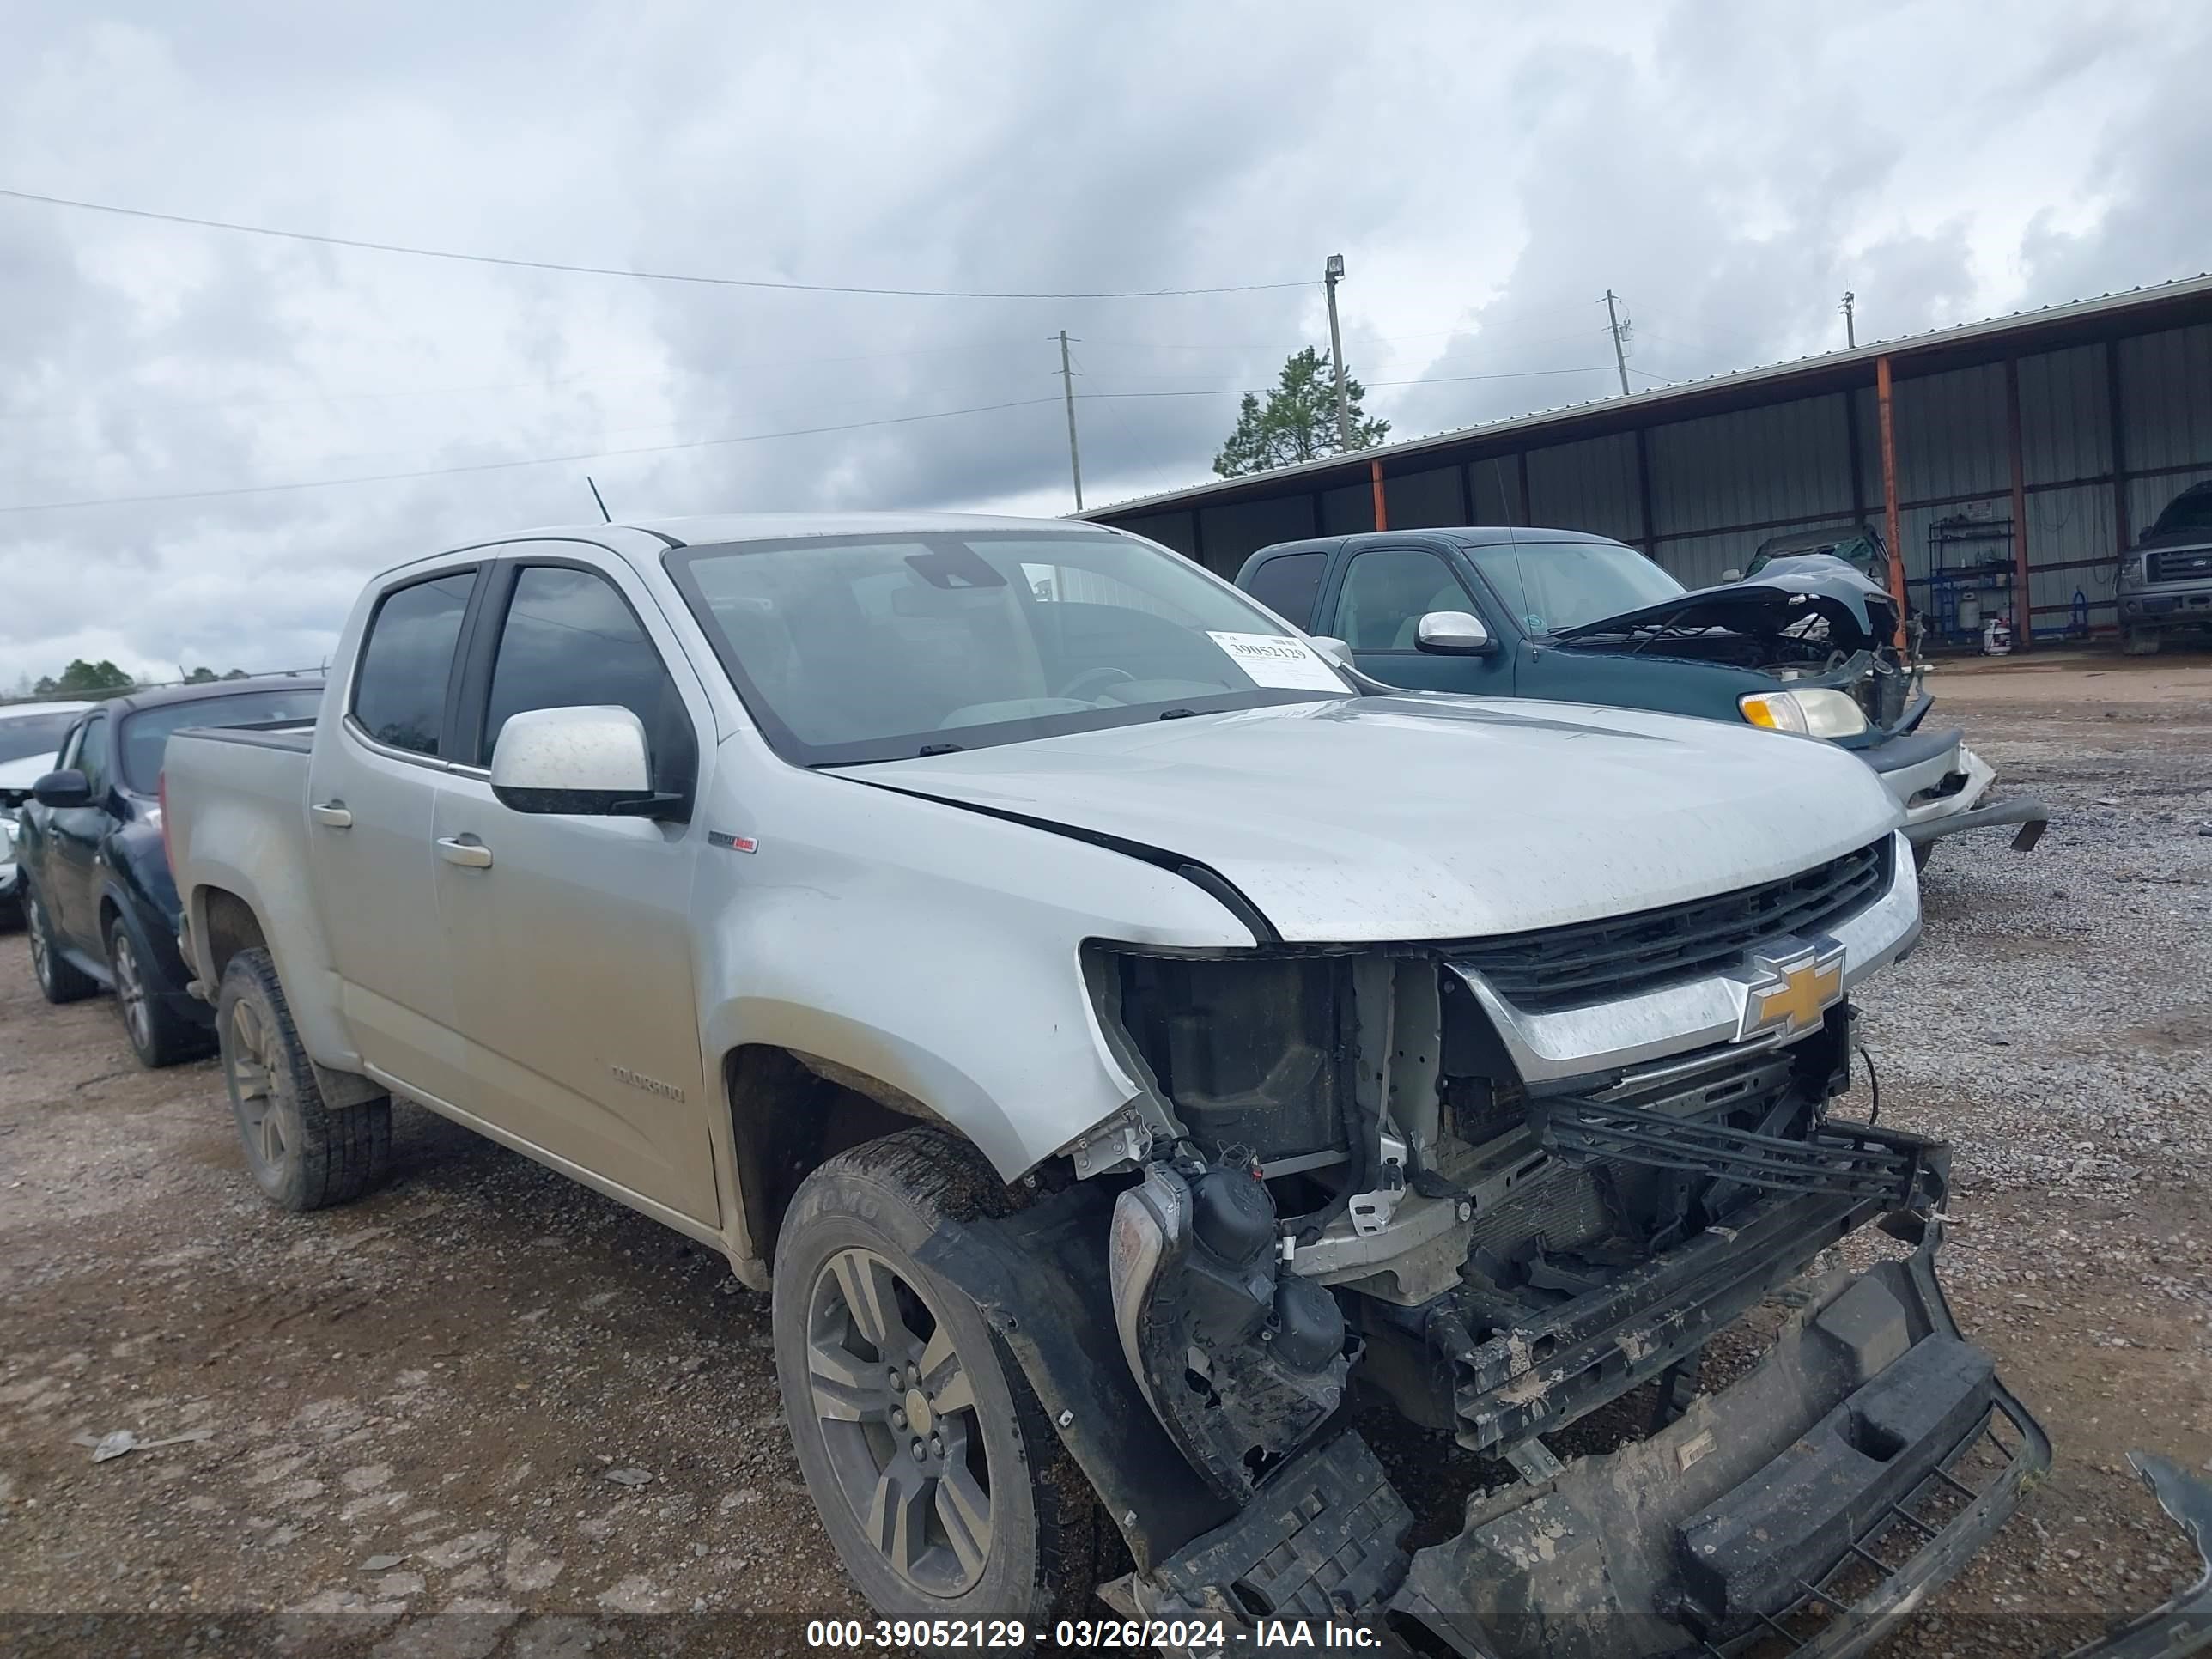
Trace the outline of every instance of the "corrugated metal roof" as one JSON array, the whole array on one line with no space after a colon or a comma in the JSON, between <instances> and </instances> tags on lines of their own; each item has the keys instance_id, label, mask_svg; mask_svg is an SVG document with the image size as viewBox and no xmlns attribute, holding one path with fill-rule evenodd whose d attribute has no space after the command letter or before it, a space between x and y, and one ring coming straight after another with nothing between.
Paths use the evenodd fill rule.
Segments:
<instances>
[{"instance_id":1,"label":"corrugated metal roof","mask_svg":"<svg viewBox=\"0 0 2212 1659\"><path fill-rule=\"evenodd\" d=\"M1853 349L1751 367L1698 380L1672 384L1624 396L1542 410L1230 479L1220 479L1089 509L1075 517L1097 520L1193 505L1258 491L1282 481L1364 472L1369 460L1382 459L1386 465L1476 441L1507 441L1556 428L1570 428L1601 419L1610 428L1659 423L1673 405L1693 405L1722 395L1784 388L1800 380L1832 379L1861 368L1870 380L1875 361L1887 356L1901 370L1923 354L1960 349L2201 298L2212 299L2212 272L2160 284L2025 311L1875 342Z\"/></svg>"}]
</instances>

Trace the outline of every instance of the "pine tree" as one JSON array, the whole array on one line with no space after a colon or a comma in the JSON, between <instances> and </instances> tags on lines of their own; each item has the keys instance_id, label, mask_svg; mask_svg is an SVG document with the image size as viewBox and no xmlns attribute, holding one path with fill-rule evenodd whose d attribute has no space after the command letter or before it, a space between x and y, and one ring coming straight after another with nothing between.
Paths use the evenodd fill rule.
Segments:
<instances>
[{"instance_id":1,"label":"pine tree","mask_svg":"<svg viewBox=\"0 0 2212 1659\"><path fill-rule=\"evenodd\" d=\"M1318 459L1340 453L1331 357L1310 346L1287 358L1276 388L1270 390L1264 405L1251 393L1244 395L1237 427L1212 463L1215 473L1228 478ZM1356 379L1346 378L1352 449L1364 449L1382 441L1390 429L1389 421L1365 417L1362 408L1364 389Z\"/></svg>"}]
</instances>

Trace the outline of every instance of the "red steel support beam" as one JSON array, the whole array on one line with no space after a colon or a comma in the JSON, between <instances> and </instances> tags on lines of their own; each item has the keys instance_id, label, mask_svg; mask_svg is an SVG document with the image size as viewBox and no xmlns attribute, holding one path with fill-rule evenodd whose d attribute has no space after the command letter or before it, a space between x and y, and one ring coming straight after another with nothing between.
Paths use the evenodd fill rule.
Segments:
<instances>
[{"instance_id":1,"label":"red steel support beam","mask_svg":"<svg viewBox=\"0 0 2212 1659\"><path fill-rule=\"evenodd\" d=\"M1370 464L1373 508L1374 527L1377 532L1388 529L1383 475L1380 459L1372 459Z\"/></svg>"},{"instance_id":2,"label":"red steel support beam","mask_svg":"<svg viewBox=\"0 0 2212 1659\"><path fill-rule=\"evenodd\" d=\"M2024 653L2033 650L2033 600L2030 587L2030 566L2021 400L2017 358L2008 357L2004 362L2008 438L2015 572L2014 649Z\"/></svg>"},{"instance_id":3,"label":"red steel support beam","mask_svg":"<svg viewBox=\"0 0 2212 1659\"><path fill-rule=\"evenodd\" d=\"M1898 649L1904 649L1904 621L1906 609L1905 562L1902 544L1895 444L1892 374L1889 356L1885 355L1876 359L1876 392L1879 422L1879 444L1885 512L1884 532L1890 556L1890 585L1899 618Z\"/></svg>"}]
</instances>

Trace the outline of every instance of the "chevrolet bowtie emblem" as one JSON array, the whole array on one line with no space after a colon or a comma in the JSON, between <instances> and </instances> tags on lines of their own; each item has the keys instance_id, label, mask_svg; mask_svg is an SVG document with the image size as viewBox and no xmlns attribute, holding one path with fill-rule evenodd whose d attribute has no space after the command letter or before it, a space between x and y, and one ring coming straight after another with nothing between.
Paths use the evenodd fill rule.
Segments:
<instances>
[{"instance_id":1,"label":"chevrolet bowtie emblem","mask_svg":"<svg viewBox=\"0 0 2212 1659\"><path fill-rule=\"evenodd\" d=\"M1739 1041L1778 1029L1788 1034L1812 1027L1843 994L1844 952L1841 944L1828 942L1782 955L1753 954L1750 963L1755 976L1747 998Z\"/></svg>"}]
</instances>

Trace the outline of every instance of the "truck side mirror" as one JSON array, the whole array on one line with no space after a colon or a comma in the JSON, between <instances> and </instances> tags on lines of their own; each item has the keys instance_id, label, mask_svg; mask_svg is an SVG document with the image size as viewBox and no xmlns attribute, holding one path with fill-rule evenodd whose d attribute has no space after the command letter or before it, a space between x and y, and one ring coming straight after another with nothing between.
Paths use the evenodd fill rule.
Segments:
<instances>
[{"instance_id":1,"label":"truck side mirror","mask_svg":"<svg viewBox=\"0 0 2212 1659\"><path fill-rule=\"evenodd\" d=\"M1732 568L1726 569L1721 574L1720 581L1723 584L1732 584L1743 580L1743 573L1740 568Z\"/></svg>"},{"instance_id":2,"label":"truck side mirror","mask_svg":"<svg viewBox=\"0 0 2212 1659\"><path fill-rule=\"evenodd\" d=\"M495 798L511 810L525 813L608 816L658 816L670 802L651 790L649 750L642 723L633 711L618 706L575 706L526 711L511 716L501 728L492 758L489 782Z\"/></svg>"},{"instance_id":3,"label":"truck side mirror","mask_svg":"<svg viewBox=\"0 0 2212 1659\"><path fill-rule=\"evenodd\" d=\"M1308 641L1314 649L1335 665L1349 670L1357 668L1353 655L1346 641L1336 636L1309 636Z\"/></svg>"},{"instance_id":4,"label":"truck side mirror","mask_svg":"<svg viewBox=\"0 0 2212 1659\"><path fill-rule=\"evenodd\" d=\"M1483 656L1494 653L1498 647L1482 621L1472 613L1462 611L1443 611L1427 612L1419 618L1416 630L1416 647L1420 652L1439 654Z\"/></svg>"},{"instance_id":5,"label":"truck side mirror","mask_svg":"<svg viewBox=\"0 0 2212 1659\"><path fill-rule=\"evenodd\" d=\"M44 774L35 781L32 788L33 798L41 805L55 809L80 808L93 805L93 795L88 779L83 772L75 769L61 769Z\"/></svg>"}]
</instances>

